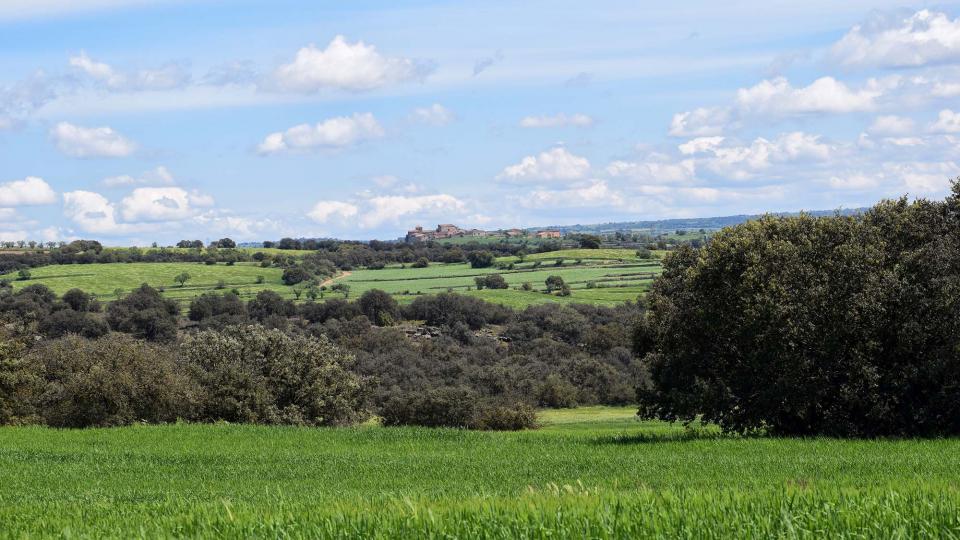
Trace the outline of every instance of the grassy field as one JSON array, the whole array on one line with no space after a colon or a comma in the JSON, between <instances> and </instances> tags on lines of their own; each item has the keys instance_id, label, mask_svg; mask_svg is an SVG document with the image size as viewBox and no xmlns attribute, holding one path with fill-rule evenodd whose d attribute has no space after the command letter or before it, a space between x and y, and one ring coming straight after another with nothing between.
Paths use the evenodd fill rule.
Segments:
<instances>
[{"instance_id":1,"label":"grassy field","mask_svg":"<svg viewBox=\"0 0 960 540\"><path fill-rule=\"evenodd\" d=\"M222 425L177 425L88 430L57 430L41 428L0 428L0 537L128 538L133 537L405 538L418 537L500 538L773 537L943 538L960 536L960 441L792 439L724 437L709 429L693 431L662 423L634 421L632 408L592 408L544 413L540 431L503 433L375 427L320 429Z\"/></svg>"},{"instance_id":2,"label":"grassy field","mask_svg":"<svg viewBox=\"0 0 960 540\"><path fill-rule=\"evenodd\" d=\"M188 300L196 295L217 290L220 280L224 282L226 289L237 288L243 296L251 296L263 289L275 290L283 295L292 297L292 290L281 282L282 270L277 268L261 268L258 264L247 263L207 265L200 263L115 263L103 264L54 265L31 269L31 280L11 282L15 288L36 284L44 284L59 295L73 288L79 288L108 300L116 298L115 289L129 291L145 283L157 288L164 287L164 295L179 300ZM174 277L183 272L190 274L191 278L182 288L174 281ZM0 277L15 280L17 275L13 273ZM264 281L261 285L257 283L258 276L263 276Z\"/></svg>"},{"instance_id":3,"label":"grassy field","mask_svg":"<svg viewBox=\"0 0 960 540\"><path fill-rule=\"evenodd\" d=\"M528 255L521 264L517 257L501 257L498 262L515 264L514 270L492 268L472 269L469 264L432 264L428 268L390 267L379 270L356 270L340 281L351 286L351 294L361 294L367 290L375 288L397 295L401 301L408 301L420 294L440 293L449 290L517 308L543 303L587 303L610 305L635 300L647 290L654 276L660 273L660 263L655 260L638 260L634 250L603 249L599 250L582 250L577 249ZM494 273L500 273L510 286L508 290L476 290L474 278ZM565 297L543 294L545 279L553 275L560 275L572 290L572 295ZM530 283L533 291L524 291L519 289L523 283ZM554 266L557 260L563 261L563 266ZM595 286L588 288L590 281Z\"/></svg>"}]
</instances>

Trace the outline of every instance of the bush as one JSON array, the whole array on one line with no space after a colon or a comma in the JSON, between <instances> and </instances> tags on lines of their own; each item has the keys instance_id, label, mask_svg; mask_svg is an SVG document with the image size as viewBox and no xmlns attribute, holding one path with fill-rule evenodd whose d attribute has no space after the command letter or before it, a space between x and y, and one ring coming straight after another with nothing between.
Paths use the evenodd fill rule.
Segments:
<instances>
[{"instance_id":1,"label":"bush","mask_svg":"<svg viewBox=\"0 0 960 540\"><path fill-rule=\"evenodd\" d=\"M955 182L952 196L944 202L885 201L859 217L768 217L718 232L701 250L683 246L665 258L663 275L651 289L648 327L636 334L654 345L637 344L637 350L652 348L645 361L650 370L651 384L640 388L641 412L646 417L691 420L699 415L729 431L745 432L757 429L788 435L883 436L935 436L960 434L960 353L960 317L956 309L960 275L960 185Z\"/></svg>"},{"instance_id":2,"label":"bush","mask_svg":"<svg viewBox=\"0 0 960 540\"><path fill-rule=\"evenodd\" d=\"M574 408L578 405L577 400L577 389L568 381L555 374L551 374L536 388L535 397L538 405L542 407L557 408Z\"/></svg>"},{"instance_id":3,"label":"bush","mask_svg":"<svg viewBox=\"0 0 960 540\"><path fill-rule=\"evenodd\" d=\"M353 424L366 419L365 397L361 379L348 369L354 359L324 338L288 335L276 329L267 329L261 326L235 326L219 331L203 331L185 338L180 348L180 356L202 388L197 418L201 420L320 426L336 426Z\"/></svg>"},{"instance_id":4,"label":"bush","mask_svg":"<svg viewBox=\"0 0 960 540\"><path fill-rule=\"evenodd\" d=\"M361 313L367 317L372 323L378 326L391 326L400 318L400 309L398 303L390 294L378 289L372 289L362 294L358 301L359 306Z\"/></svg>"},{"instance_id":5,"label":"bush","mask_svg":"<svg viewBox=\"0 0 960 540\"><path fill-rule=\"evenodd\" d=\"M284 270L282 276L282 280L285 285L291 286L312 279L312 274L303 268L298 266L292 266L294 267L289 267Z\"/></svg>"},{"instance_id":6,"label":"bush","mask_svg":"<svg viewBox=\"0 0 960 540\"><path fill-rule=\"evenodd\" d=\"M511 309L495 304L485 302L477 298L450 293L442 293L437 295L426 295L417 297L405 310L406 318L412 320L422 320L432 326L446 326L451 327L458 323L466 324L470 328L476 330L487 324L500 324L507 321L512 313Z\"/></svg>"},{"instance_id":7,"label":"bush","mask_svg":"<svg viewBox=\"0 0 960 540\"><path fill-rule=\"evenodd\" d=\"M494 255L488 251L485 250L481 251L472 251L466 256L472 268L485 268L493 266L496 260Z\"/></svg>"},{"instance_id":8,"label":"bush","mask_svg":"<svg viewBox=\"0 0 960 540\"><path fill-rule=\"evenodd\" d=\"M526 403L516 403L511 405L485 404L480 406L470 427L479 430L514 431L526 429L534 429L538 427L535 409Z\"/></svg>"},{"instance_id":9,"label":"bush","mask_svg":"<svg viewBox=\"0 0 960 540\"><path fill-rule=\"evenodd\" d=\"M125 297L109 304L106 317L108 323L113 330L131 334L136 337L153 341L169 341L176 338L179 307L175 301L163 298L157 290L144 284L139 288L135 290Z\"/></svg>"},{"instance_id":10,"label":"bush","mask_svg":"<svg viewBox=\"0 0 960 540\"><path fill-rule=\"evenodd\" d=\"M188 316L190 320L200 323L201 328L220 328L232 325L244 324L249 321L246 306L236 293L230 292L224 294L206 293L194 298L190 303Z\"/></svg>"},{"instance_id":11,"label":"bush","mask_svg":"<svg viewBox=\"0 0 960 540\"><path fill-rule=\"evenodd\" d=\"M441 427L468 428L473 424L478 396L475 392L464 388L434 388L419 392L412 392L395 397L389 401L382 411L383 425L391 426L411 425L429 427Z\"/></svg>"},{"instance_id":12,"label":"bush","mask_svg":"<svg viewBox=\"0 0 960 540\"><path fill-rule=\"evenodd\" d=\"M48 342L32 350L28 358L42 375L46 385L36 398L37 410L44 423L57 427L98 427L127 425L141 421L155 423L170 422L191 416L198 389L178 368L172 355L168 350L122 334L111 334L97 340L71 336Z\"/></svg>"},{"instance_id":13,"label":"bush","mask_svg":"<svg viewBox=\"0 0 960 540\"><path fill-rule=\"evenodd\" d=\"M428 259L424 257L419 257L411 266L414 268L424 268L429 267L429 261Z\"/></svg>"},{"instance_id":14,"label":"bush","mask_svg":"<svg viewBox=\"0 0 960 540\"><path fill-rule=\"evenodd\" d=\"M55 338L70 334L74 334L89 338L97 338L107 334L110 330L109 325L99 315L83 311L75 311L71 309L62 309L51 313L41 320L38 326L40 333L49 338Z\"/></svg>"},{"instance_id":15,"label":"bush","mask_svg":"<svg viewBox=\"0 0 960 540\"><path fill-rule=\"evenodd\" d=\"M475 281L478 291L485 287L491 289L508 289L509 286L505 280L500 274L495 273L484 276L475 277Z\"/></svg>"}]
</instances>

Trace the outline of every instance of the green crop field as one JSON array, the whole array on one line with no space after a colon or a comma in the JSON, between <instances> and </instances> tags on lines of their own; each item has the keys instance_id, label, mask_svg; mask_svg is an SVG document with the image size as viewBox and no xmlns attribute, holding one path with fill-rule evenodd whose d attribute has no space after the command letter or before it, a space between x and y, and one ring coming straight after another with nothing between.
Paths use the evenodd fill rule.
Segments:
<instances>
[{"instance_id":1,"label":"green crop field","mask_svg":"<svg viewBox=\"0 0 960 540\"><path fill-rule=\"evenodd\" d=\"M119 538L144 537L433 538L710 538L714 537L787 538L956 538L960 533L960 440L861 440L746 438L721 436L711 429L687 431L676 425L633 420L633 408L590 408L544 413L542 430L522 432L474 432L444 429L360 427L322 429L226 425L173 425L81 430L0 427L0 537Z\"/></svg>"},{"instance_id":2,"label":"green crop field","mask_svg":"<svg viewBox=\"0 0 960 540\"><path fill-rule=\"evenodd\" d=\"M401 301L408 301L420 294L433 294L449 290L517 308L535 304L551 302L569 303L573 302L609 305L635 300L648 289L654 277L662 270L657 260L640 261L636 259L634 252L629 250L567 250L553 253L553 257L539 259L541 266L535 267L537 260L526 259L519 264L516 257L503 257L498 260L504 263L515 262L514 269L483 268L474 270L469 264L432 264L428 268L390 267L378 270L357 270L337 281L350 285L352 294L361 294L367 290L378 289L397 295ZM510 289L490 290L476 290L474 277L500 273L509 285ZM571 289L571 296L563 297L543 293L545 279L553 275L561 276ZM581 251L608 252L606 256L580 257ZM532 291L519 290L524 283L531 283ZM563 266L554 266L554 260L564 261Z\"/></svg>"},{"instance_id":3,"label":"green crop field","mask_svg":"<svg viewBox=\"0 0 960 540\"><path fill-rule=\"evenodd\" d=\"M31 279L23 281L11 281L15 288L33 284L44 284L59 295L75 287L107 300L116 298L114 291L118 289L129 291L145 283L157 288L164 287L164 295L179 300L187 300L202 293L216 290L221 279L227 289L237 288L244 296L251 296L261 290L270 289L292 298L292 290L281 282L282 270L277 268L261 268L258 264L246 263L206 265L201 263L111 263L100 264L53 265L31 269ZM183 272L190 274L191 278L182 288L174 281L174 277ZM16 280L16 273L0 276L4 279ZM264 283L256 284L258 276L264 276Z\"/></svg>"}]
</instances>

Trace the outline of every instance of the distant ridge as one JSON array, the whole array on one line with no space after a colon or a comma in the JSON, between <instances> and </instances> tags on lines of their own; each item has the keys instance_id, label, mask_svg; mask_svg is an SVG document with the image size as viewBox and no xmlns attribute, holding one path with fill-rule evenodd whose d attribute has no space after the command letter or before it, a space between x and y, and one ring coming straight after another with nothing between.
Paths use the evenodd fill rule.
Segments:
<instances>
[{"instance_id":1,"label":"distant ridge","mask_svg":"<svg viewBox=\"0 0 960 540\"><path fill-rule=\"evenodd\" d=\"M724 227L733 226L768 215L787 217L803 214L814 216L853 215L861 214L869 208L865 208L830 210L822 210L795 212L773 212L762 214L724 216L700 218L681 218L658 220L612 222L595 224L557 225L542 227L532 227L525 229L530 231L545 230L558 230L564 233L596 233L635 230L654 231L693 230L703 229L708 230L716 230Z\"/></svg>"}]
</instances>

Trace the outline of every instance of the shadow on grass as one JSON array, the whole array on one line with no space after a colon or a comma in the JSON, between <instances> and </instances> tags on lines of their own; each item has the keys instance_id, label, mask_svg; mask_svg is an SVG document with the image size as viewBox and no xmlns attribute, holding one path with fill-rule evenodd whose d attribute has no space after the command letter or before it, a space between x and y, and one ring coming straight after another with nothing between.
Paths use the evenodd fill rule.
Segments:
<instances>
[{"instance_id":1,"label":"shadow on grass","mask_svg":"<svg viewBox=\"0 0 960 540\"><path fill-rule=\"evenodd\" d=\"M743 435L726 434L716 430L695 429L670 432L636 433L611 435L599 437L593 440L593 444L604 445L627 445L674 442L686 442L725 439L743 439Z\"/></svg>"}]
</instances>

